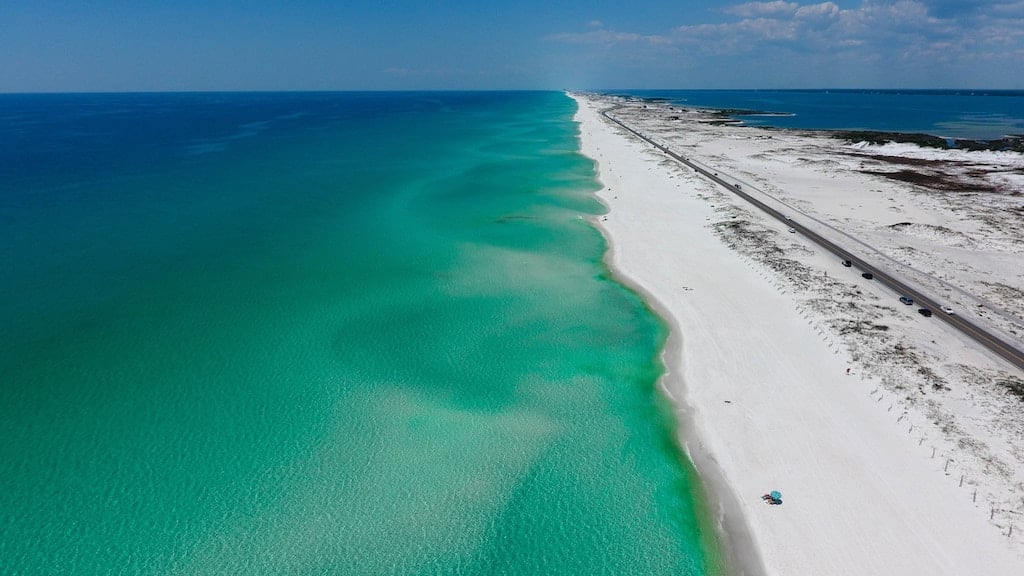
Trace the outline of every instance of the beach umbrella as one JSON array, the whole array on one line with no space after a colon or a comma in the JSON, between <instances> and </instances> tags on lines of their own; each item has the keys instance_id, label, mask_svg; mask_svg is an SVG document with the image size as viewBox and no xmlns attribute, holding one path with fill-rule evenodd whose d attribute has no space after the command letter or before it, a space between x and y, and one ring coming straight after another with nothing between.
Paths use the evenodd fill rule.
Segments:
<instances>
[{"instance_id":1,"label":"beach umbrella","mask_svg":"<svg viewBox=\"0 0 1024 576\"><path fill-rule=\"evenodd\" d=\"M772 499L777 500L781 500L781 493L778 491L771 491L769 495Z\"/></svg>"}]
</instances>

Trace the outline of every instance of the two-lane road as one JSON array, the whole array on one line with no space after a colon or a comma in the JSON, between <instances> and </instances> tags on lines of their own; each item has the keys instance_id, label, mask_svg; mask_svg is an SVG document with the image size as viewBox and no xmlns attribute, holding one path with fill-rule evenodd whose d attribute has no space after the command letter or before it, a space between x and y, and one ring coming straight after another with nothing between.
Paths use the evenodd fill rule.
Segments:
<instances>
[{"instance_id":1,"label":"two-lane road","mask_svg":"<svg viewBox=\"0 0 1024 576\"><path fill-rule=\"evenodd\" d=\"M848 260L856 267L863 271L871 273L875 279L898 293L912 298L916 306L926 308L932 311L934 315L958 329L1019 369L1024 369L1024 352L1019 348L976 325L960 315L943 313L937 300L909 286L901 280L892 275L882 271L838 245L742 190L739 185L728 182L719 176L675 153L667 147L656 142L610 115L613 108L601 112L603 116L639 138L649 143L670 157L730 191L766 213L789 226L805 237L844 260Z\"/></svg>"}]
</instances>

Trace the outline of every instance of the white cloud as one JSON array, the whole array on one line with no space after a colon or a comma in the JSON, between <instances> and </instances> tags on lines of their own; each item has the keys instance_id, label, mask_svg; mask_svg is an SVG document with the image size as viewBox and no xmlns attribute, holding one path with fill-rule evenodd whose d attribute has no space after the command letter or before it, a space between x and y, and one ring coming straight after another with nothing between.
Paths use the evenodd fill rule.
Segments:
<instances>
[{"instance_id":1,"label":"white cloud","mask_svg":"<svg viewBox=\"0 0 1024 576\"><path fill-rule=\"evenodd\" d=\"M548 36L548 40L571 44L593 44L602 45L631 44L668 45L672 44L672 40L664 36L656 35L644 35L626 32L619 32L603 29L596 29L588 32L578 33L557 33Z\"/></svg>"},{"instance_id":2,"label":"white cloud","mask_svg":"<svg viewBox=\"0 0 1024 576\"><path fill-rule=\"evenodd\" d=\"M1024 51L1024 0L1011 0L998 3L955 4L952 14L948 5L941 5L934 11L930 8L936 0L864 0L857 6L843 9L834 1L807 3L776 1L739 3L717 11L719 22L680 25L657 35L617 31L600 25L584 32L555 34L548 39L558 42L623 47L643 45L674 48L691 57L745 54L757 60L776 61L783 67L791 60L886 62L888 67L936 66L988 58L1013 63L1013 55Z\"/></svg>"},{"instance_id":3,"label":"white cloud","mask_svg":"<svg viewBox=\"0 0 1024 576\"><path fill-rule=\"evenodd\" d=\"M840 12L839 6L832 2L822 2L824 3L802 6L795 10L794 16L799 19L809 19L828 18L838 16Z\"/></svg>"},{"instance_id":4,"label":"white cloud","mask_svg":"<svg viewBox=\"0 0 1024 576\"><path fill-rule=\"evenodd\" d=\"M996 3L989 6L988 11L992 14L1004 17L1009 17L1024 18L1024 0L1019 0L1016 2Z\"/></svg>"},{"instance_id":5,"label":"white cloud","mask_svg":"<svg viewBox=\"0 0 1024 576\"><path fill-rule=\"evenodd\" d=\"M795 40L798 36L798 24L792 20L788 20L765 18L758 18L754 19L747 19L740 22L735 29L743 35L747 40L757 40L759 39L773 41L786 40Z\"/></svg>"},{"instance_id":6,"label":"white cloud","mask_svg":"<svg viewBox=\"0 0 1024 576\"><path fill-rule=\"evenodd\" d=\"M746 18L761 16L767 16L781 14L791 14L799 8L799 4L778 0L770 2L751 2L728 7L722 11L726 13Z\"/></svg>"}]
</instances>

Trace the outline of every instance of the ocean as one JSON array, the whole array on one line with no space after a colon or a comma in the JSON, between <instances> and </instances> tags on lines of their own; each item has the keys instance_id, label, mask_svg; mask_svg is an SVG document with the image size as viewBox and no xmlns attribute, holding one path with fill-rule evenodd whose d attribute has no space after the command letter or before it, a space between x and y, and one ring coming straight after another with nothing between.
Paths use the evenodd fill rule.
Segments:
<instances>
[{"instance_id":1,"label":"ocean","mask_svg":"<svg viewBox=\"0 0 1024 576\"><path fill-rule=\"evenodd\" d=\"M607 245L587 219L599 213L593 162L579 155L573 101L558 93L259 93L0 95L0 544L0 574L176 574L714 574L722 557L695 473L679 451L671 408L655 388L666 329L636 295L613 280L601 259Z\"/></svg>"},{"instance_id":2,"label":"ocean","mask_svg":"<svg viewBox=\"0 0 1024 576\"><path fill-rule=\"evenodd\" d=\"M618 92L641 97L666 99L679 105L725 109L735 109L774 113L770 115L738 115L748 125L806 129L847 129L896 132L923 133L946 138L993 140L1009 135L1024 136L1024 90L857 90L642 90Z\"/></svg>"}]
</instances>

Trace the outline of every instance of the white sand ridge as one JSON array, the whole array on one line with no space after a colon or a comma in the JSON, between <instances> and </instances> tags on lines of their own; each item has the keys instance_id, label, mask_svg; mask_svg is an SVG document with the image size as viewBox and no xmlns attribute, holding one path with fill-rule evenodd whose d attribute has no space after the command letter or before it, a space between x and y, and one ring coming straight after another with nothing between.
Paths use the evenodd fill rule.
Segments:
<instances>
[{"instance_id":1,"label":"white sand ridge","mask_svg":"<svg viewBox=\"0 0 1024 576\"><path fill-rule=\"evenodd\" d=\"M666 392L678 401L691 432L683 437L702 471L724 479L718 491L728 517L732 509L746 522L763 571L776 574L1016 574L1024 565L1024 375L935 319L924 318L883 287L866 279L734 196L605 122L597 112L613 102L593 98L579 100L583 150L598 162L610 213L598 223L611 241L610 263L626 280L638 286L675 326L676 337L665 352L672 373L665 380ZM1020 154L926 150L901 145L859 146L809 133L709 124L701 113L660 104L618 101L615 115L683 155L734 179L821 228L860 239L884 265L907 272L914 282L1011 338L1023 340L1024 229L1017 225L1021 200L1012 187L1022 164ZM773 486L784 490L784 506L764 507L759 495ZM972 190L929 189L929 182L952 179ZM929 170L920 182L881 171Z\"/></svg>"}]
</instances>

